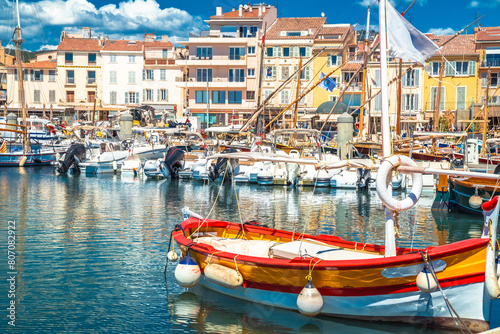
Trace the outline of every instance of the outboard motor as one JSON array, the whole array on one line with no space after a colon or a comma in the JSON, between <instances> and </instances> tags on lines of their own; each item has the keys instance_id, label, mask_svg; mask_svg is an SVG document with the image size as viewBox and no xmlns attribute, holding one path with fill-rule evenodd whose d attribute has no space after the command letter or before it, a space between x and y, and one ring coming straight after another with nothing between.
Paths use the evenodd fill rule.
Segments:
<instances>
[{"instance_id":1,"label":"outboard motor","mask_svg":"<svg viewBox=\"0 0 500 334\"><path fill-rule=\"evenodd\" d=\"M208 175L211 181L215 181L220 175L225 172L227 167L228 177L226 175L226 180L230 180L231 170L235 174L237 174L236 169L239 165L237 159L218 158L215 165L211 165L209 171ZM234 148L226 148L220 153L234 153L239 152ZM229 159L230 161L230 167L226 166Z\"/></svg>"},{"instance_id":2,"label":"outboard motor","mask_svg":"<svg viewBox=\"0 0 500 334\"><path fill-rule=\"evenodd\" d=\"M164 162L170 173L170 177L175 179L179 178L179 172L183 170L184 165L183 160L184 162L184 151L181 150L175 147L169 147L166 154Z\"/></svg>"},{"instance_id":3,"label":"outboard motor","mask_svg":"<svg viewBox=\"0 0 500 334\"><path fill-rule=\"evenodd\" d=\"M370 180L371 172L369 169L362 168L358 168L357 171L357 185L358 189L363 190L364 190L368 189Z\"/></svg>"},{"instance_id":4,"label":"outboard motor","mask_svg":"<svg viewBox=\"0 0 500 334\"><path fill-rule=\"evenodd\" d=\"M62 174L65 173L73 166L73 168L75 173L80 173L79 163L86 158L86 150L84 145L80 143L73 143L68 149L66 153L63 161L59 160L59 166L56 168L57 172Z\"/></svg>"}]
</instances>

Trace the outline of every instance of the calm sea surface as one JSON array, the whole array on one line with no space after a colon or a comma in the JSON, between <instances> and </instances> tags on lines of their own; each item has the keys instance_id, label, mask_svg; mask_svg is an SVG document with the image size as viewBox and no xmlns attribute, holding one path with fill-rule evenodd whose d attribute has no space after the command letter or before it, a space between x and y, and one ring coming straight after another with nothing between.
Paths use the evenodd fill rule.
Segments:
<instances>
[{"instance_id":1,"label":"calm sea surface","mask_svg":"<svg viewBox=\"0 0 500 334\"><path fill-rule=\"evenodd\" d=\"M170 230L182 220L181 208L187 206L196 213L207 214L214 205L212 218L239 222L238 201L243 221L256 220L271 227L315 234L334 234L353 241L383 244L384 216L380 202L375 192L360 193L327 189L295 189L249 185L223 186L215 203L220 185L212 183L205 184L194 181L146 180L116 175L94 177L54 175L52 168L8 169L0 169L0 276L0 332L137 333L149 332L168 333L353 333L435 333L426 328L355 321L351 320L307 318L297 313L249 303L223 296L202 288L187 292L175 283L173 276L175 265L168 265L166 281L163 274ZM480 235L482 227L481 217L447 213L437 215L429 211L433 196L424 194L417 207L400 215L398 246L421 247L440 245ZM8 221L16 221L15 328L8 324L9 291L8 242ZM500 326L498 318L494 324Z\"/></svg>"}]
</instances>

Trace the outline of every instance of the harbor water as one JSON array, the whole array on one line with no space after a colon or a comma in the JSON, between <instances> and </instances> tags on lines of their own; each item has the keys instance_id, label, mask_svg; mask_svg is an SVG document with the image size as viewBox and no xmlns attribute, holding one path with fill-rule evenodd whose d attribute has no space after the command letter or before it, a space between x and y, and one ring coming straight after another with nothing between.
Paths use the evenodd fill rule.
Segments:
<instances>
[{"instance_id":1,"label":"harbor water","mask_svg":"<svg viewBox=\"0 0 500 334\"><path fill-rule=\"evenodd\" d=\"M240 222L255 220L270 227L314 234L330 234L358 242L360 246L366 243L384 244L384 212L375 191L357 193L356 191L312 188L265 187L254 185L205 183L188 180L150 180L118 175L90 177L83 175L55 175L52 168L0 168L0 252L1 302L0 333L99 333L103 332L122 333L422 333L441 333L436 330L424 327L328 318L307 318L298 313L245 302L220 295L200 287L187 291L176 283L173 276L175 264L168 265L165 280L164 271L170 232L183 218L181 209L187 206L193 211L216 219ZM424 194L416 207L398 216L398 246L418 248L445 244L481 235L482 217L443 212L437 214L430 211L433 194ZM495 310L493 326L500 326L500 313ZM9 318L12 299L15 303L14 320ZM15 247L15 257L9 256L12 243ZM15 231L15 244L7 237L14 234L9 231Z\"/></svg>"}]
</instances>

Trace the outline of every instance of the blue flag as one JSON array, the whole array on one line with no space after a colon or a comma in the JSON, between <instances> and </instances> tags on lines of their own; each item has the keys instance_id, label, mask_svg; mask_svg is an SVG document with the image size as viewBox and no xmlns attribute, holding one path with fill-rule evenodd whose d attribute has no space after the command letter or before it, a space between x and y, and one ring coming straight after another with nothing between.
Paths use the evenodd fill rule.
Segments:
<instances>
[{"instance_id":1,"label":"blue flag","mask_svg":"<svg viewBox=\"0 0 500 334\"><path fill-rule=\"evenodd\" d=\"M267 71L266 75L268 78L272 78L272 69L271 67L267 67Z\"/></svg>"},{"instance_id":2,"label":"blue flag","mask_svg":"<svg viewBox=\"0 0 500 334\"><path fill-rule=\"evenodd\" d=\"M328 77L317 86L320 87L328 91L328 92L332 92L335 88L337 85L336 81L333 79L329 77ZM322 71L320 75L320 80L324 78L325 76L325 75Z\"/></svg>"}]
</instances>

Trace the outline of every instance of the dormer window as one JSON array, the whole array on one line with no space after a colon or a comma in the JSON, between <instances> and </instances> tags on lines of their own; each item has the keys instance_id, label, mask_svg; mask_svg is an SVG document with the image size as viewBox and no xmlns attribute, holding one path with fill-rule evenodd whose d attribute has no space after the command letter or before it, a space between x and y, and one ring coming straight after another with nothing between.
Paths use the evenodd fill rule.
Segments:
<instances>
[{"instance_id":1,"label":"dormer window","mask_svg":"<svg viewBox=\"0 0 500 334\"><path fill-rule=\"evenodd\" d=\"M286 31L285 34L285 36L290 37L297 37L302 35L303 34L299 31Z\"/></svg>"}]
</instances>

